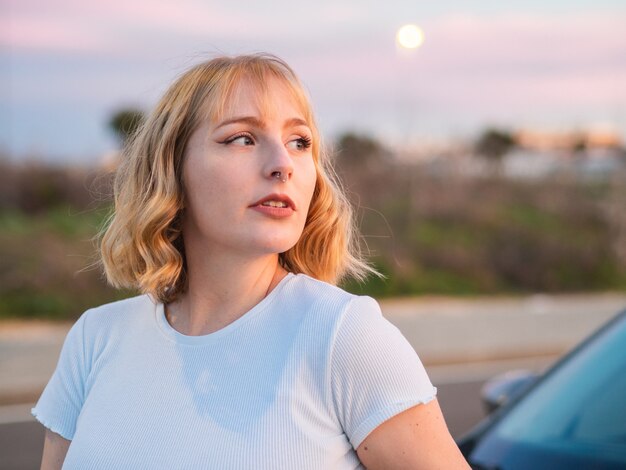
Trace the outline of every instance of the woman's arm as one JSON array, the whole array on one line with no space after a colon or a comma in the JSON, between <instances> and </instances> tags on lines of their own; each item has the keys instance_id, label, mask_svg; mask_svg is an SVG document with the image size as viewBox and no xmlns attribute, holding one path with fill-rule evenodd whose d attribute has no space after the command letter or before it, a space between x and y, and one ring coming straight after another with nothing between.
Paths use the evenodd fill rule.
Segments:
<instances>
[{"instance_id":1,"label":"woman's arm","mask_svg":"<svg viewBox=\"0 0 626 470\"><path fill-rule=\"evenodd\" d=\"M449 433L437 400L434 399L428 403L415 406L399 414L384 422L371 432L359 446L357 450L358 457L367 469L466 469L470 468Z\"/></svg>"},{"instance_id":2,"label":"woman's arm","mask_svg":"<svg viewBox=\"0 0 626 470\"><path fill-rule=\"evenodd\" d=\"M61 470L66 454L71 443L72 442L53 432L46 428L44 445L41 466L41 470Z\"/></svg>"}]
</instances>

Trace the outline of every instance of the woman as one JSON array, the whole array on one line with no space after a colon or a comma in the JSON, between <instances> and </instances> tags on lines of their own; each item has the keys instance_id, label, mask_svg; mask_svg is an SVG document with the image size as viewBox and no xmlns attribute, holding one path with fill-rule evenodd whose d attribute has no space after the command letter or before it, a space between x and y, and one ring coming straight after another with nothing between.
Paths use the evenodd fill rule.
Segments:
<instances>
[{"instance_id":1,"label":"woman","mask_svg":"<svg viewBox=\"0 0 626 470\"><path fill-rule=\"evenodd\" d=\"M333 285L346 275L362 277L370 271L356 249L351 213L322 151L309 102L294 73L282 60L268 55L221 57L193 67L171 86L128 148L115 182L115 212L101 240L102 261L108 281L116 287L136 287L144 294L86 311L69 331L55 372L32 413L47 428L41 468L221 468L253 469L436 468L467 468L446 427L431 384L417 356L396 328L385 320L373 298L353 296Z\"/></svg>"}]
</instances>

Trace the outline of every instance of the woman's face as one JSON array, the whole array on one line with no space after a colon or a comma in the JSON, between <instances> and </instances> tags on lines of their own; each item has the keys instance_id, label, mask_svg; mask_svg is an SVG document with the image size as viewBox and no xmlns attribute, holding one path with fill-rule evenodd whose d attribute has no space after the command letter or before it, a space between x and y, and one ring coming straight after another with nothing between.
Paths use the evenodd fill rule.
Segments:
<instances>
[{"instance_id":1,"label":"woman's face","mask_svg":"<svg viewBox=\"0 0 626 470\"><path fill-rule=\"evenodd\" d=\"M256 88L243 79L234 91L225 116L218 122L205 121L192 133L185 151L183 167L183 182L185 190L185 210L182 226L186 249L191 248L190 244L210 253L220 250L235 254L257 256L284 252L295 245L303 230L316 181L316 171L311 148L312 131L286 85L276 79L270 79L265 85L272 109L261 109Z\"/></svg>"}]
</instances>

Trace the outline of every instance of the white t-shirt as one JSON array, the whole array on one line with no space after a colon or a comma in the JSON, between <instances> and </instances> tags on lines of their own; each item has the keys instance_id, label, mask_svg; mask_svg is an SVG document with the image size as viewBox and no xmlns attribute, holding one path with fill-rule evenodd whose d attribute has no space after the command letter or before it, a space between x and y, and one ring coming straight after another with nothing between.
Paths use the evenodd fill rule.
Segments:
<instances>
[{"instance_id":1,"label":"white t-shirt","mask_svg":"<svg viewBox=\"0 0 626 470\"><path fill-rule=\"evenodd\" d=\"M154 303L146 294L87 310L69 331L56 369L32 413L43 425L71 441L63 469L347 469L362 468L355 450L368 434L384 421L412 406L432 400L437 394L415 352L396 327L384 319L374 298L354 295L302 274L288 274L268 296L237 320L210 335L186 336L175 330L166 320L163 303Z\"/></svg>"}]
</instances>

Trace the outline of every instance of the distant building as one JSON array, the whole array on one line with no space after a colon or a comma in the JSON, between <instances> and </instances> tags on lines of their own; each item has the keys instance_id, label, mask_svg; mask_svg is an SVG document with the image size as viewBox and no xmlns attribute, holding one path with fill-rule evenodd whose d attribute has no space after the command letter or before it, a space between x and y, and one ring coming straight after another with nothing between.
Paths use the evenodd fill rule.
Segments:
<instances>
[{"instance_id":1,"label":"distant building","mask_svg":"<svg viewBox=\"0 0 626 470\"><path fill-rule=\"evenodd\" d=\"M623 141L621 137L617 132L607 129L593 129L582 132L578 131L559 132L528 130L519 130L514 135L515 139L519 146L529 150L548 151L571 151L577 149L608 148L618 148L623 147Z\"/></svg>"}]
</instances>

